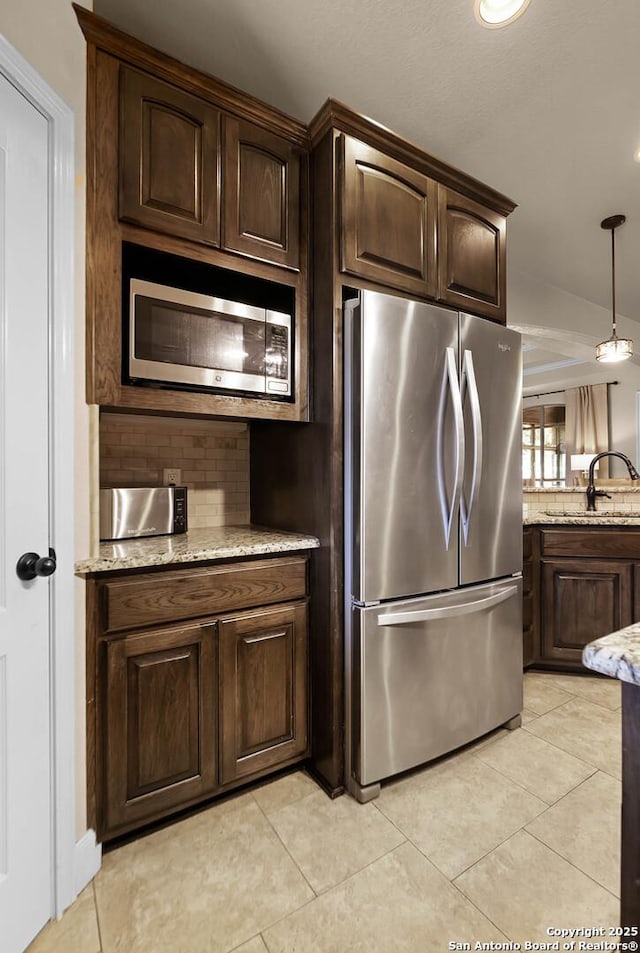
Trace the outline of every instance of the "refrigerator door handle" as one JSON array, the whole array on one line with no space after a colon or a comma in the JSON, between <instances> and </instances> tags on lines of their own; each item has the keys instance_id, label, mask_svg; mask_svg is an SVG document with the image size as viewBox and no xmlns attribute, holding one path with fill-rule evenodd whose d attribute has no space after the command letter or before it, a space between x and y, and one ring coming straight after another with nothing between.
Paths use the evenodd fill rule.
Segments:
<instances>
[{"instance_id":1,"label":"refrigerator door handle","mask_svg":"<svg viewBox=\"0 0 640 953\"><path fill-rule=\"evenodd\" d=\"M456 506L461 494L464 471L464 425L461 396L456 367L456 357L454 348L448 346L445 350L445 357L438 413L437 442L436 454L437 460L438 491L444 531L446 549L449 548L452 526L456 512ZM444 431L447 393L450 393L454 417L455 435L455 470L454 485L450 505L447 496L444 469Z\"/></svg>"},{"instance_id":2,"label":"refrigerator door handle","mask_svg":"<svg viewBox=\"0 0 640 953\"><path fill-rule=\"evenodd\" d=\"M461 379L461 402L464 403L465 394L468 391L471 414L473 438L473 463L471 487L467 504L463 491L460 498L461 518L463 532L464 544L468 545L470 522L474 505L478 495L481 480L483 451L482 420L480 404L473 360L472 350L464 350Z\"/></svg>"},{"instance_id":3,"label":"refrigerator door handle","mask_svg":"<svg viewBox=\"0 0 640 953\"><path fill-rule=\"evenodd\" d=\"M446 606L430 609L412 610L380 614L377 619L378 626L392 626L463 616L496 606L510 598L519 591L517 585L512 585L488 597L470 602L452 606Z\"/></svg>"}]
</instances>

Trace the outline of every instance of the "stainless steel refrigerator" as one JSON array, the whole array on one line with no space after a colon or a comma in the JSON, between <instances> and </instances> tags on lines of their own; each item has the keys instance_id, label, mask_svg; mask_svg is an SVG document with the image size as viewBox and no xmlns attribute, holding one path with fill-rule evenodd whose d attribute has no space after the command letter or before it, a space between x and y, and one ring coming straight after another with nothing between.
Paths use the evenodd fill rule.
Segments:
<instances>
[{"instance_id":1,"label":"stainless steel refrigerator","mask_svg":"<svg viewBox=\"0 0 640 953\"><path fill-rule=\"evenodd\" d=\"M522 660L521 347L519 334L484 319L370 290L345 303L345 440L346 752L348 789L362 802L378 794L381 780L438 757L505 723L517 724L522 707Z\"/></svg>"}]
</instances>

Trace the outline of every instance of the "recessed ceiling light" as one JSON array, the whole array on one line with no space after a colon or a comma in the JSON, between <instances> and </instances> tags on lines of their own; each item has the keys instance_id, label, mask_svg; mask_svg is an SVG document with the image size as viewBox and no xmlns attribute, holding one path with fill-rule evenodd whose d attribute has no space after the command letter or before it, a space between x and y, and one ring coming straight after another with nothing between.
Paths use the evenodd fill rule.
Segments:
<instances>
[{"instance_id":1,"label":"recessed ceiling light","mask_svg":"<svg viewBox=\"0 0 640 953\"><path fill-rule=\"evenodd\" d=\"M640 163L640 147L639 147L635 150L633 158L635 162Z\"/></svg>"},{"instance_id":2,"label":"recessed ceiling light","mask_svg":"<svg viewBox=\"0 0 640 953\"><path fill-rule=\"evenodd\" d=\"M532 0L474 0L474 11L476 18L481 25L487 28L498 28L508 25L524 13Z\"/></svg>"}]
</instances>

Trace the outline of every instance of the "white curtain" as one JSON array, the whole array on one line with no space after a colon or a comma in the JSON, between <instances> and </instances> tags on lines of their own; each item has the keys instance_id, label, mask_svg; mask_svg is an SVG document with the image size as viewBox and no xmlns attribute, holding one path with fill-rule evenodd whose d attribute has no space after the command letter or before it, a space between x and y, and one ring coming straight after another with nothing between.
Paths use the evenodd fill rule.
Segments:
<instances>
[{"instance_id":1,"label":"white curtain","mask_svg":"<svg viewBox=\"0 0 640 953\"><path fill-rule=\"evenodd\" d=\"M569 471L571 454L594 454L609 449L608 398L608 384L597 384L569 389L565 391L565 438L567 458L567 474ZM609 476L608 459L600 460L598 475L605 478Z\"/></svg>"}]
</instances>

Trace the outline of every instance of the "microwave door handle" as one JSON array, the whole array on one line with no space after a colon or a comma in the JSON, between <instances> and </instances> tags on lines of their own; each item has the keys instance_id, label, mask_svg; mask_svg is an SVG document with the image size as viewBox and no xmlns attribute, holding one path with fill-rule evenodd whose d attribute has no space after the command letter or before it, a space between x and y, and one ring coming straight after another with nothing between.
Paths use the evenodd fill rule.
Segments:
<instances>
[{"instance_id":1,"label":"microwave door handle","mask_svg":"<svg viewBox=\"0 0 640 953\"><path fill-rule=\"evenodd\" d=\"M473 462L471 487L467 504L464 493L461 494L460 505L464 545L468 544L471 517L480 487L482 473L483 453L482 416L473 360L473 353L469 350L465 350L463 355L461 393L463 402L466 395L468 393L471 416L473 439Z\"/></svg>"},{"instance_id":2,"label":"microwave door handle","mask_svg":"<svg viewBox=\"0 0 640 953\"><path fill-rule=\"evenodd\" d=\"M456 514L456 509L461 493L464 470L464 427L461 395L458 380L454 347L446 347L439 405L436 448L436 459L438 494L443 524L446 550L450 545L452 525ZM454 419L455 445L455 470L454 483L450 504L448 498L444 469L444 435L447 394L451 397Z\"/></svg>"},{"instance_id":3,"label":"microwave door handle","mask_svg":"<svg viewBox=\"0 0 640 953\"><path fill-rule=\"evenodd\" d=\"M377 626L393 626L451 618L463 616L492 608L511 598L518 591L518 587L514 585L495 593L488 597L466 603L429 609L413 610L385 613L378 615L377 620Z\"/></svg>"}]
</instances>

